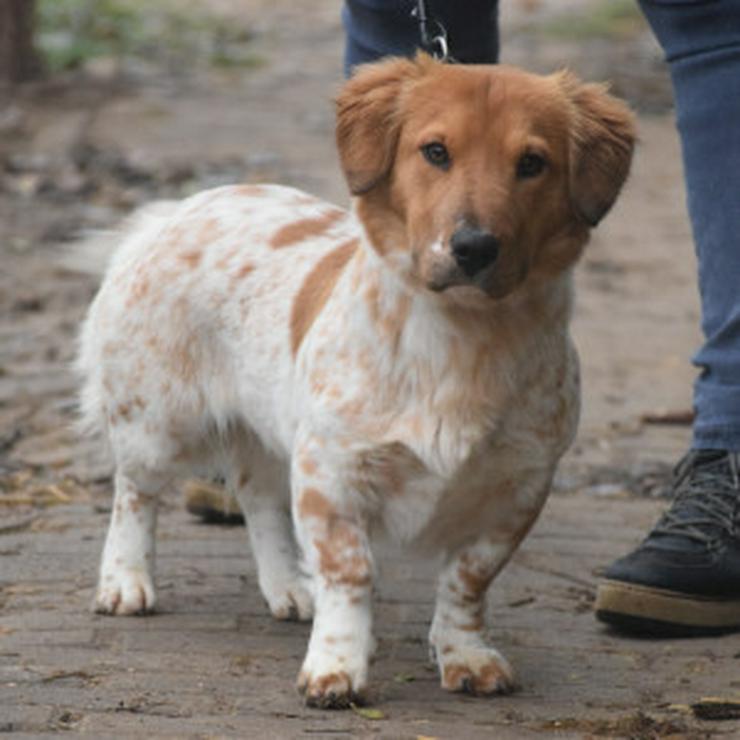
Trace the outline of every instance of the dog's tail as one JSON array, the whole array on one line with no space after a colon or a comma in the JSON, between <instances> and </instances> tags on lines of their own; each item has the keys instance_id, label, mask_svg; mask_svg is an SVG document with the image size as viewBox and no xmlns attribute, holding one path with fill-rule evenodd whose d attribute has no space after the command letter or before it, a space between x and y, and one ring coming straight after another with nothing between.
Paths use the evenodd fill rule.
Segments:
<instances>
[{"instance_id":1,"label":"dog's tail","mask_svg":"<svg viewBox=\"0 0 740 740\"><path fill-rule=\"evenodd\" d=\"M135 211L116 226L108 230L91 230L83 233L80 239L64 248L58 260L59 266L72 272L89 274L102 277L106 272L113 259L124 256L120 252L127 253L131 250L135 250L135 245L147 242L158 233L180 205L180 201L161 200L145 205Z\"/></svg>"},{"instance_id":2,"label":"dog's tail","mask_svg":"<svg viewBox=\"0 0 740 740\"><path fill-rule=\"evenodd\" d=\"M181 201L158 201L140 208L126 218L116 227L108 231L92 231L86 234L77 242L70 245L59 259L60 266L70 271L95 275L101 280L108 271L116 266L124 267L130 261L135 260L143 251L149 250L181 204ZM75 425L79 433L88 434L103 430L105 426L101 364L99 354L100 348L94 321L96 301L92 302L78 336L78 349L74 368L82 383L79 399L79 416Z\"/></svg>"}]
</instances>

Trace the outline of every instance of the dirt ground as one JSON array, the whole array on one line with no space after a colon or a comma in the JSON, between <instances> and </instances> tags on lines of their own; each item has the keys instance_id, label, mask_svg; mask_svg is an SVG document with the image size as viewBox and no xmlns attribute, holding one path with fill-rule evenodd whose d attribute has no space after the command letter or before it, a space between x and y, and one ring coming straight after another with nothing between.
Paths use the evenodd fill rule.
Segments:
<instances>
[{"instance_id":1,"label":"dirt ground","mask_svg":"<svg viewBox=\"0 0 740 740\"><path fill-rule=\"evenodd\" d=\"M340 203L348 202L333 148L332 95L341 81L342 33L336 0L315 0L309 5L282 0L210 0L209 7L249 27L258 65L248 69L160 69L95 62L81 72L27 86L0 107L0 732L41 736L64 730L104 736L475 738L578 737L740 737L740 720L700 720L702 697L740 700L740 637L658 642L617 637L597 624L590 613L598 570L635 543L661 509L670 469L686 448L693 372L688 359L699 340L695 268L666 74L649 33L639 27L605 37L585 29L580 36L555 32L563 13L589 9L589 2L520 0L503 3L503 60L543 72L568 64L587 79L608 79L639 111L640 142L631 178L619 203L595 235L579 270L574 332L584 367L584 406L580 433L559 474L555 492L534 532L493 587L489 609L492 639L520 670L522 689L510 697L483 700L442 694L426 657L425 636L431 614L434 564L382 552L377 604L378 653L371 697L380 717L303 709L293 688L309 628L272 622L259 597L243 529L201 526L185 513L176 492L165 504L159 541L160 614L146 619L111 619L88 612L111 488L108 465L96 440L80 440L73 431L75 380L69 369L76 327L96 287L91 278L64 270L57 260L66 243L83 229L107 227L137 204L226 182L279 182L300 187Z\"/></svg>"}]
</instances>

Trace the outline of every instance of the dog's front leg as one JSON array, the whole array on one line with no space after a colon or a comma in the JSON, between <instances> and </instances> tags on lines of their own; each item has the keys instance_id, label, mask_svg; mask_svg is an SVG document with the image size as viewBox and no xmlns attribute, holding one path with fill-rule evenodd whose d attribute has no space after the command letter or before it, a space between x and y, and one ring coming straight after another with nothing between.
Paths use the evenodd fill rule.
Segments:
<instances>
[{"instance_id":1,"label":"dog's front leg","mask_svg":"<svg viewBox=\"0 0 740 740\"><path fill-rule=\"evenodd\" d=\"M298 680L298 686L308 705L324 708L342 708L359 699L366 684L369 656L372 649L371 600L372 563L367 533L356 503L313 458L309 464L304 454L301 464L303 471L311 469L311 474L293 472L293 505L297 536L303 550L306 564L314 581L315 597L313 627L307 653Z\"/></svg>"},{"instance_id":2,"label":"dog's front leg","mask_svg":"<svg viewBox=\"0 0 740 740\"><path fill-rule=\"evenodd\" d=\"M483 538L475 543L462 548L447 560L439 579L436 606L430 634L430 644L439 668L442 687L451 691L459 691L479 695L510 692L515 686L513 671L504 657L497 651L486 644L483 637L485 596L489 584L506 562L515 548L516 540L496 542Z\"/></svg>"}]
</instances>

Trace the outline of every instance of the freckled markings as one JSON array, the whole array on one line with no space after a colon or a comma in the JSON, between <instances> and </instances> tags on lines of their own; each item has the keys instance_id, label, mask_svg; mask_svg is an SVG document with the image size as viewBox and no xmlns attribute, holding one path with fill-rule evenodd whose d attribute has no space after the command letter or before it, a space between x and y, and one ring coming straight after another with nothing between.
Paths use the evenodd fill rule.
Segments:
<instances>
[{"instance_id":1,"label":"freckled markings","mask_svg":"<svg viewBox=\"0 0 740 740\"><path fill-rule=\"evenodd\" d=\"M194 269L199 265L202 258L202 252L197 250L191 250L193 251L184 252L178 255L178 259L186 264L190 269Z\"/></svg>"},{"instance_id":2,"label":"freckled markings","mask_svg":"<svg viewBox=\"0 0 740 740\"><path fill-rule=\"evenodd\" d=\"M245 279L247 276L253 272L255 268L253 264L246 262L237 270L232 277L231 282L233 288L240 281Z\"/></svg>"},{"instance_id":3,"label":"freckled markings","mask_svg":"<svg viewBox=\"0 0 740 740\"><path fill-rule=\"evenodd\" d=\"M442 680L443 686L448 689L475 694L502 693L507 691L509 679L504 668L496 661L492 659L475 671L463 663L451 663L444 666Z\"/></svg>"},{"instance_id":4,"label":"freckled markings","mask_svg":"<svg viewBox=\"0 0 740 740\"><path fill-rule=\"evenodd\" d=\"M281 249L314 237L320 236L327 231L336 223L346 217L346 213L338 209L334 209L321 216L301 219L285 225L276 232L270 241L272 249Z\"/></svg>"},{"instance_id":5,"label":"freckled markings","mask_svg":"<svg viewBox=\"0 0 740 740\"><path fill-rule=\"evenodd\" d=\"M291 349L294 356L297 354L300 344L328 299L342 271L358 247L358 239L350 239L324 256L307 276L296 297L292 307L290 324L291 336Z\"/></svg>"},{"instance_id":6,"label":"freckled markings","mask_svg":"<svg viewBox=\"0 0 740 740\"><path fill-rule=\"evenodd\" d=\"M306 487L301 493L298 505L299 517L304 518L312 517L321 521L322 535L314 540L314 545L319 554L320 562L319 567L322 574L331 584L360 588L368 587L371 580L371 565L366 555L353 525L340 517L332 503L316 488Z\"/></svg>"},{"instance_id":7,"label":"freckled markings","mask_svg":"<svg viewBox=\"0 0 740 740\"><path fill-rule=\"evenodd\" d=\"M302 517L314 517L327 518L335 514L335 509L326 497L317 488L308 487L302 491L299 502L299 515Z\"/></svg>"}]
</instances>

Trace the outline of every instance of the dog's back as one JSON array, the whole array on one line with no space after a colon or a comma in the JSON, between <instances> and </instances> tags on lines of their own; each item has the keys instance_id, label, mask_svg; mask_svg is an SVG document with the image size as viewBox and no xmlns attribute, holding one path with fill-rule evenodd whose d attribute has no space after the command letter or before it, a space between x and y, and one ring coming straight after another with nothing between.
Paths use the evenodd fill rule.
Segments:
<instances>
[{"instance_id":1,"label":"dog's back","mask_svg":"<svg viewBox=\"0 0 740 740\"><path fill-rule=\"evenodd\" d=\"M105 234L83 244L77 261L101 269L105 253L117 239L119 243L109 258L102 285L81 331L78 367L84 379L81 402L84 427L102 429L117 438L120 425L153 456L158 448L156 427L175 428L184 448L176 454L184 464L189 462L186 446L195 454L204 435L225 430L240 416L261 427L259 408L267 399L283 394L281 379L290 372L290 313L294 295L317 262L349 237L349 214L298 191L276 186L234 186L201 193L180 203L168 202L145 208L124 223L119 233ZM264 425L262 441L285 450L290 441L277 442L272 418ZM291 404L285 403L285 414L292 417Z\"/></svg>"}]
</instances>

